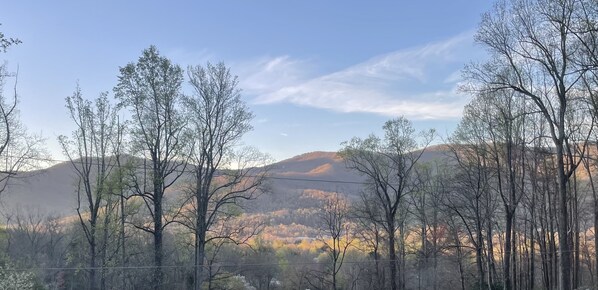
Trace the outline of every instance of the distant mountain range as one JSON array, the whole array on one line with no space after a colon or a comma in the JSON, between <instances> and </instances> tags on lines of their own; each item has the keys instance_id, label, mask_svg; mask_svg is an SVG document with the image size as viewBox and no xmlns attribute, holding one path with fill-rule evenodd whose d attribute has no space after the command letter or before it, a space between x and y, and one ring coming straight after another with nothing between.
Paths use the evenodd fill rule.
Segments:
<instances>
[{"instance_id":1,"label":"distant mountain range","mask_svg":"<svg viewBox=\"0 0 598 290\"><path fill-rule=\"evenodd\" d=\"M344 160L334 152L310 152L273 164L268 181L268 192L246 205L247 210L249 215L264 215L268 217L272 226L281 225L293 225L312 228L314 215L321 207L321 202L324 197L332 192L340 192L351 199L356 199L361 191L364 178L354 171L347 169ZM28 173L26 178L15 180L0 197L3 207L10 210L19 207L24 211L37 210L44 214L54 214L62 216L68 216L76 214L76 176L70 163L64 162L45 169ZM428 161L446 156L448 152L446 146L438 145L427 149L421 160Z\"/></svg>"}]
</instances>

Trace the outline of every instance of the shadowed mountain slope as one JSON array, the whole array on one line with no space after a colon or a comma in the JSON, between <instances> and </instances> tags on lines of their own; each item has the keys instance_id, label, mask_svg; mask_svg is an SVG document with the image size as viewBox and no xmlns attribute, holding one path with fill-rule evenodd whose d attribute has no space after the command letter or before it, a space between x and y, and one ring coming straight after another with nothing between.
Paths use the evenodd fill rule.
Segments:
<instances>
[{"instance_id":1,"label":"shadowed mountain slope","mask_svg":"<svg viewBox=\"0 0 598 290\"><path fill-rule=\"evenodd\" d=\"M268 190L256 199L246 202L243 207L247 211L240 218L258 223L265 222L263 238L293 243L303 240L312 240L318 236L318 218L324 201L334 192L340 192L350 200L357 201L364 190L365 177L347 168L344 160L334 152L309 152L271 165L267 182ZM21 212L40 210L42 214L52 214L64 216L76 216L76 176L70 163L64 162L42 170L20 174L0 196L3 207L0 211L9 213L21 206ZM426 149L420 159L421 163L445 162L451 160L451 148L446 145L435 145ZM167 195L169 200L176 200L176 190L180 190L184 184L180 180ZM578 177L582 180L586 178L587 174L581 167ZM597 154L594 148L591 155Z\"/></svg>"}]
</instances>

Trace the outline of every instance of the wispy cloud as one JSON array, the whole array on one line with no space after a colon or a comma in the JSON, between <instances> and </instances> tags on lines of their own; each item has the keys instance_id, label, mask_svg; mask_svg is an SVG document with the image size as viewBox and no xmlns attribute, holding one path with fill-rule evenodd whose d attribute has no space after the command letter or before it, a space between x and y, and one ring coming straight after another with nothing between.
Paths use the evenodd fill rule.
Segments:
<instances>
[{"instance_id":1,"label":"wispy cloud","mask_svg":"<svg viewBox=\"0 0 598 290\"><path fill-rule=\"evenodd\" d=\"M235 64L235 73L241 76L241 86L246 94L255 95L253 96L267 94L286 87L296 85L306 80L310 72L310 67L308 61L293 60L288 56L280 56L276 57L266 57Z\"/></svg>"},{"instance_id":2,"label":"wispy cloud","mask_svg":"<svg viewBox=\"0 0 598 290\"><path fill-rule=\"evenodd\" d=\"M473 46L472 33L465 33L447 40L418 47L400 50L374 57L366 61L326 75L313 76L309 61L294 60L287 56L263 59L254 63L253 70L244 71L244 80L242 84L247 93L254 96L254 104L288 103L326 109L341 112L362 112L393 116L403 115L415 119L450 119L459 117L467 98L458 94L457 89L460 78L458 72L463 65L471 60L472 54L480 54Z\"/></svg>"}]
</instances>

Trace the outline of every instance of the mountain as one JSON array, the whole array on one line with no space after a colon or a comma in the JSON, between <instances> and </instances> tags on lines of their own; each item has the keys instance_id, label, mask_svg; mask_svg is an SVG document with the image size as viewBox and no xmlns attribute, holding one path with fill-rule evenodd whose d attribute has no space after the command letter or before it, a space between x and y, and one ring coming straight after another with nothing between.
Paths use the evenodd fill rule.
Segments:
<instances>
[{"instance_id":1,"label":"mountain","mask_svg":"<svg viewBox=\"0 0 598 290\"><path fill-rule=\"evenodd\" d=\"M337 192L341 192L353 195L358 195L361 186L359 182L363 181L363 178L355 172L346 168L344 160L338 156L335 152L313 152L304 154L273 164L268 183L270 190L266 195L268 199L267 203L262 201L259 206L261 211L268 211L277 210L283 208L291 208L293 209L305 207L307 200L303 195L305 191Z\"/></svg>"},{"instance_id":2,"label":"mountain","mask_svg":"<svg viewBox=\"0 0 598 290\"><path fill-rule=\"evenodd\" d=\"M37 210L44 214L53 214L63 216L68 215L72 215L76 213L76 193L75 195L76 183L75 174L70 163L63 162L42 170L38 170L21 174L17 174L17 177L10 182L5 191L1 193L0 200L4 208L10 210L19 207L26 211Z\"/></svg>"},{"instance_id":3,"label":"mountain","mask_svg":"<svg viewBox=\"0 0 598 290\"><path fill-rule=\"evenodd\" d=\"M245 205L247 215L265 217L269 225L269 231L280 236L282 232L281 227L285 228L284 232L294 232L293 236L314 236L315 219L324 199L332 192L341 192L350 199L357 200L362 190L362 183L365 179L354 171L347 169L344 160L334 152L309 152L271 165L270 174L267 183L269 190L257 199L249 202ZM5 209L14 209L19 207L26 211L39 210L43 213L67 216L76 214L76 177L70 164L66 162L52 166L46 169L23 174L23 178L15 179L0 197ZM445 157L449 150L444 146L434 146L427 149L421 160L426 162Z\"/></svg>"}]
</instances>

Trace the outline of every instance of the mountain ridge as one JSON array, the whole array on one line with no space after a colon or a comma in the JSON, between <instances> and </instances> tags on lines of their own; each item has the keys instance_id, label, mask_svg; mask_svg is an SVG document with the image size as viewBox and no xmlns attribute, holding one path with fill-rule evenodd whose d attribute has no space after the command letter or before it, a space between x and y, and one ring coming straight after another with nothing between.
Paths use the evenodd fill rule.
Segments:
<instances>
[{"instance_id":1,"label":"mountain ridge","mask_svg":"<svg viewBox=\"0 0 598 290\"><path fill-rule=\"evenodd\" d=\"M301 154L272 164L268 181L270 190L258 199L250 203L253 207L252 212L270 212L285 209L297 209L303 207L302 203L307 201L302 196L306 190L312 190L324 192L343 192L347 195L357 197L361 191L359 183L364 177L346 167L344 160L336 152L322 151L314 151ZM26 210L38 210L45 214L70 215L76 214L76 175L68 160L43 169L30 172L28 178L14 179L0 196L0 202L5 209L22 208ZM436 158L438 154L437 146L431 146L424 159Z\"/></svg>"}]
</instances>

